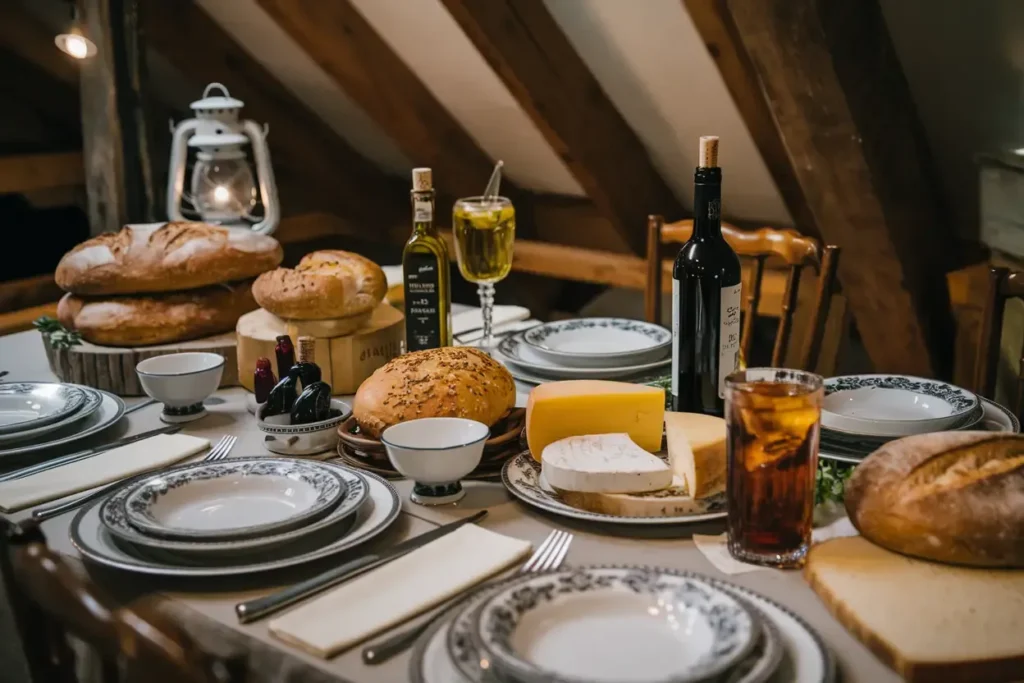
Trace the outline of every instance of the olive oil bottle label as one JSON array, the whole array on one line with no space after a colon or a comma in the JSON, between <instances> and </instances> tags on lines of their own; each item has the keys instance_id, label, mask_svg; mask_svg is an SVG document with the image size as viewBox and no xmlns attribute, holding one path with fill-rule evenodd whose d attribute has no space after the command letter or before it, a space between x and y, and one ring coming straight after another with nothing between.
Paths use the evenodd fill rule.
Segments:
<instances>
[{"instance_id":1,"label":"olive oil bottle label","mask_svg":"<svg viewBox=\"0 0 1024 683\"><path fill-rule=\"evenodd\" d=\"M442 346L441 333L440 286L439 261L435 255L422 253L407 253L404 260L404 273L406 316L406 344L408 352L436 348Z\"/></svg>"},{"instance_id":2,"label":"olive oil bottle label","mask_svg":"<svg viewBox=\"0 0 1024 683\"><path fill-rule=\"evenodd\" d=\"M721 293L719 344L719 366L718 389L719 398L724 399L725 395L725 379L739 368L740 352L740 314L741 284L723 287Z\"/></svg>"},{"instance_id":3,"label":"olive oil bottle label","mask_svg":"<svg viewBox=\"0 0 1024 683\"><path fill-rule=\"evenodd\" d=\"M413 208L414 212L413 219L414 223L427 223L433 221L433 202L428 200L415 200Z\"/></svg>"}]
</instances>

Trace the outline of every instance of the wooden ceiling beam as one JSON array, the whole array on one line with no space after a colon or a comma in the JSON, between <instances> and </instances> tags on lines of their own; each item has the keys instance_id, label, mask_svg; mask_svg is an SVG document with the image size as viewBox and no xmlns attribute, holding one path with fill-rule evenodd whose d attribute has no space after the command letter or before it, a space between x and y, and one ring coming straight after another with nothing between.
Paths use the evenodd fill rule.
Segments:
<instances>
[{"instance_id":1,"label":"wooden ceiling beam","mask_svg":"<svg viewBox=\"0 0 1024 683\"><path fill-rule=\"evenodd\" d=\"M877 371L943 377L952 370L953 331L945 280L952 236L911 96L890 40L878 1L823 3L816 0L725 0L730 22L751 63L810 212L825 241L843 247L839 277L867 351Z\"/></svg>"},{"instance_id":2,"label":"wooden ceiling beam","mask_svg":"<svg viewBox=\"0 0 1024 683\"><path fill-rule=\"evenodd\" d=\"M0 2L0 44L38 67L56 80L77 86L80 63L58 49L54 43L54 32L21 4L16 1Z\"/></svg>"},{"instance_id":3,"label":"wooden ceiling beam","mask_svg":"<svg viewBox=\"0 0 1024 683\"><path fill-rule=\"evenodd\" d=\"M67 152L62 153L18 155L0 157L0 194L13 193L25 193L84 184L84 170L82 152Z\"/></svg>"},{"instance_id":4,"label":"wooden ceiling beam","mask_svg":"<svg viewBox=\"0 0 1024 683\"><path fill-rule=\"evenodd\" d=\"M682 206L655 168L641 141L622 117L540 0L441 0L445 6L597 206L635 253L644 253L645 217L652 212L674 217L685 215Z\"/></svg>"}]
</instances>

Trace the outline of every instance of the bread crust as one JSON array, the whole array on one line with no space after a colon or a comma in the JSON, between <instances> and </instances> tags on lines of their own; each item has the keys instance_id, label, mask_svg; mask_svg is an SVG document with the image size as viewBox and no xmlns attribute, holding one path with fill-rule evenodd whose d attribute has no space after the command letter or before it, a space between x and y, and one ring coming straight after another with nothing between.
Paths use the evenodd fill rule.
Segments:
<instances>
[{"instance_id":1,"label":"bread crust","mask_svg":"<svg viewBox=\"0 0 1024 683\"><path fill-rule=\"evenodd\" d=\"M184 290L254 277L277 266L284 256L279 243L271 237L239 229L229 229L196 222L169 222L164 223L129 225L116 233L108 233L89 239L73 248L61 259L55 274L56 284L66 291L81 295L133 294Z\"/></svg>"},{"instance_id":2,"label":"bread crust","mask_svg":"<svg viewBox=\"0 0 1024 683\"><path fill-rule=\"evenodd\" d=\"M354 399L353 414L363 433L378 439L386 428L407 420L431 417L457 417L474 419L491 427L514 406L516 394L514 380L506 368L479 350L466 347L444 347L409 353L394 359L378 369L360 385Z\"/></svg>"},{"instance_id":3,"label":"bread crust","mask_svg":"<svg viewBox=\"0 0 1024 683\"><path fill-rule=\"evenodd\" d=\"M253 293L259 305L277 316L288 319L328 319L364 315L372 311L384 298L387 288L384 272L376 263L360 255L340 250L322 250L307 254L294 269L280 268L263 274L254 282Z\"/></svg>"},{"instance_id":4,"label":"bread crust","mask_svg":"<svg viewBox=\"0 0 1024 683\"><path fill-rule=\"evenodd\" d=\"M859 465L846 485L845 502L849 518L864 537L893 551L946 563L991 567L1024 567L1024 435L987 432L945 432L903 438L885 445Z\"/></svg>"},{"instance_id":5,"label":"bread crust","mask_svg":"<svg viewBox=\"0 0 1024 683\"><path fill-rule=\"evenodd\" d=\"M250 280L238 283L217 285L181 292L133 296L107 297L83 297L68 293L59 301L57 314L60 321L66 328L78 330L85 340L95 344L113 346L144 346L190 340L233 330L240 316L258 307L251 294Z\"/></svg>"}]
</instances>

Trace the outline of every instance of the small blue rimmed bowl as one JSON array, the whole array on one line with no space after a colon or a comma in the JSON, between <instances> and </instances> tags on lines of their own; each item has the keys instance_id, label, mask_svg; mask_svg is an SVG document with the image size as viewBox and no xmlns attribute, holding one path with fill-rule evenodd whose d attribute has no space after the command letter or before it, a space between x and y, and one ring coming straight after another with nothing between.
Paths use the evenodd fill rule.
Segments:
<instances>
[{"instance_id":1,"label":"small blue rimmed bowl","mask_svg":"<svg viewBox=\"0 0 1024 683\"><path fill-rule=\"evenodd\" d=\"M202 352L188 352L163 355L146 359L137 364L136 371L142 387L146 394L163 404L161 420L168 423L190 422L207 415L202 402L211 396L219 387L226 359L221 354Z\"/></svg>"},{"instance_id":2,"label":"small blue rimmed bowl","mask_svg":"<svg viewBox=\"0 0 1024 683\"><path fill-rule=\"evenodd\" d=\"M456 502L465 496L460 480L474 470L480 462L490 430L484 423L468 419L440 417L418 419L400 423L385 430L381 437L391 463L398 472L414 481L411 501L423 505L438 505Z\"/></svg>"}]
</instances>

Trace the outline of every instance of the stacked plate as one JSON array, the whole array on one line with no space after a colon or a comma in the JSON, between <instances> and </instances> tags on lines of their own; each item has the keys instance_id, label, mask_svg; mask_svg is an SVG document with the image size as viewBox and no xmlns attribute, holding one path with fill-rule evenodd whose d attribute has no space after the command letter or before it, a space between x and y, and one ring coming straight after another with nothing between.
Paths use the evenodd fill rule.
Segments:
<instances>
[{"instance_id":1,"label":"stacked plate","mask_svg":"<svg viewBox=\"0 0 1024 683\"><path fill-rule=\"evenodd\" d=\"M1020 432L1019 422L1012 412L996 403L980 397L967 390L948 383L909 376L876 374L835 377L825 381L822 411L819 455L823 458L848 462L858 462L889 441L911 435L954 430L979 430Z\"/></svg>"},{"instance_id":2,"label":"stacked plate","mask_svg":"<svg viewBox=\"0 0 1024 683\"><path fill-rule=\"evenodd\" d=\"M79 385L45 382L0 383L0 458L30 453L65 444L90 436L116 423L124 415L125 405L116 395Z\"/></svg>"},{"instance_id":3,"label":"stacked plate","mask_svg":"<svg viewBox=\"0 0 1024 683\"><path fill-rule=\"evenodd\" d=\"M664 370L671 362L671 332L664 327L640 321L617 318L582 318L541 324L502 339L493 351L493 356L506 365L517 380L532 384L568 379L613 379L636 381L664 374Z\"/></svg>"},{"instance_id":4,"label":"stacked plate","mask_svg":"<svg viewBox=\"0 0 1024 683\"><path fill-rule=\"evenodd\" d=\"M396 519L400 511L399 498L393 487L381 478L332 463L288 458L255 457L191 464L132 478L110 495L80 510L71 524L71 541L85 558L99 564L142 573L185 576L209 576L243 574L301 564L349 549L378 535Z\"/></svg>"},{"instance_id":5,"label":"stacked plate","mask_svg":"<svg viewBox=\"0 0 1024 683\"><path fill-rule=\"evenodd\" d=\"M741 587L685 571L644 567L588 567L538 574L524 574L490 586L455 606L420 639L411 659L410 678L417 683L479 683L494 681L581 683L646 681L756 683L775 679L796 683L829 683L835 679L834 659L817 634L797 616L772 601Z\"/></svg>"}]
</instances>

